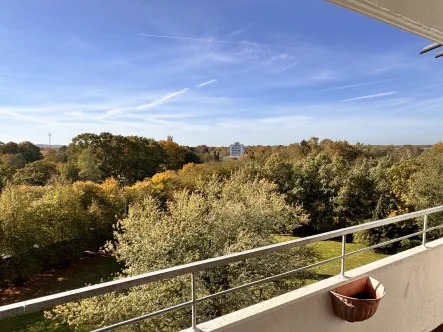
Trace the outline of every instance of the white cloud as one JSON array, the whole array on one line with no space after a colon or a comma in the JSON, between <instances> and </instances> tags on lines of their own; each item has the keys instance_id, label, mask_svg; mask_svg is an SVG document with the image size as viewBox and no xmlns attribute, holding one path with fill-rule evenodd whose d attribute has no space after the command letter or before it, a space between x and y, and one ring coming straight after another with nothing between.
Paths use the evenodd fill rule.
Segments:
<instances>
[{"instance_id":1,"label":"white cloud","mask_svg":"<svg viewBox=\"0 0 443 332\"><path fill-rule=\"evenodd\" d=\"M45 117L31 116L19 113L19 112L4 110L0 109L0 116L4 115L5 116L9 118L26 122L36 123L45 124L49 124L54 123L51 118Z\"/></svg>"},{"instance_id":2,"label":"white cloud","mask_svg":"<svg viewBox=\"0 0 443 332\"><path fill-rule=\"evenodd\" d=\"M437 126L441 126L442 120L437 117L423 116L427 109L437 115L439 110L433 106L443 103L443 99L402 101L399 105L397 100L388 98L372 103L363 102L335 104L327 103L294 105L290 103L274 107L270 104L263 104L258 100L242 100L208 97L200 94L198 90L193 89L176 104L163 106L162 112L125 112L124 117L111 117L95 121L89 121L99 113L79 110L57 114L52 117L48 115L29 116L13 111L0 110L0 118L22 121L15 129L19 128L20 136L9 128L8 121L0 121L0 129L4 140L29 140L39 143L46 142L48 132L52 132L54 143L68 143L76 135L83 132L91 132L98 133L104 131L126 135L139 135L161 139L170 133L182 144L194 146L199 144L216 145L227 145L232 141L238 140L247 144L287 144L312 136L335 139L346 139L352 142L377 143L431 143L438 140ZM416 133L415 124L421 129L433 127L433 131L425 136L408 136L412 132ZM420 114L399 118L396 114L407 114L419 108ZM379 136L366 129L377 124ZM403 130L389 128L395 122Z\"/></svg>"}]
</instances>

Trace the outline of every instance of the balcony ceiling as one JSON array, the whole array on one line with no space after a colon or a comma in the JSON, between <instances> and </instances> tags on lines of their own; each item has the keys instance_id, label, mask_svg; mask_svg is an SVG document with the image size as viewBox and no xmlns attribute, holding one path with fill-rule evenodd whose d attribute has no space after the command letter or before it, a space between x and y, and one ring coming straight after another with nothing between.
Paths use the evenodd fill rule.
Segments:
<instances>
[{"instance_id":1,"label":"balcony ceiling","mask_svg":"<svg viewBox=\"0 0 443 332\"><path fill-rule=\"evenodd\" d=\"M389 24L426 38L441 44L443 44L443 0L325 0Z\"/></svg>"}]
</instances>

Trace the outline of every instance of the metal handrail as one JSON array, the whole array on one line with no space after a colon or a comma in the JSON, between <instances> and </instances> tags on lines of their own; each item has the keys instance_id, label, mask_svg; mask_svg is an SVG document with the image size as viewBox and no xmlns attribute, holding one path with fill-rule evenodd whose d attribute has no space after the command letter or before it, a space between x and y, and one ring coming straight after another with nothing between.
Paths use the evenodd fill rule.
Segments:
<instances>
[{"instance_id":1,"label":"metal handrail","mask_svg":"<svg viewBox=\"0 0 443 332\"><path fill-rule=\"evenodd\" d=\"M0 307L0 319L37 311L63 304L130 288L187 274L191 274L192 300L184 303L169 307L112 325L94 330L95 332L102 331L108 331L123 326L136 323L161 314L188 307L192 307L192 329L197 330L196 324L197 308L198 303L242 289L265 283L322 265L337 260L341 260L341 276L345 275L345 261L346 257L365 251L373 249L419 235L423 235L422 244L426 244L426 233L430 231L443 228L443 225L427 228L428 215L443 211L443 206L436 207L358 225L290 241L266 246L218 257L190 263L134 276L85 287L39 298L7 305ZM208 269L256 257L335 238L342 236L342 252L340 256L327 259L310 265L255 281L200 298L196 294L196 273ZM423 230L415 233L351 252L346 253L346 235L411 219L424 216Z\"/></svg>"}]
</instances>

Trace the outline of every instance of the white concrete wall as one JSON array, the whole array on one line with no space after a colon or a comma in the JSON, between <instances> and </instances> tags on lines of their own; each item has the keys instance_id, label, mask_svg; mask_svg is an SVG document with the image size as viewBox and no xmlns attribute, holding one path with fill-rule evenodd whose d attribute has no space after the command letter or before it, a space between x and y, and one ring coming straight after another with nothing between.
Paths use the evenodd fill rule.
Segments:
<instances>
[{"instance_id":1,"label":"white concrete wall","mask_svg":"<svg viewBox=\"0 0 443 332\"><path fill-rule=\"evenodd\" d=\"M443 0L325 0L376 19L437 42L443 43Z\"/></svg>"},{"instance_id":2,"label":"white concrete wall","mask_svg":"<svg viewBox=\"0 0 443 332\"><path fill-rule=\"evenodd\" d=\"M426 248L418 247L347 272L347 276L353 279L366 275L370 276L378 280L385 286L386 294L382 300L376 315L364 322L356 323L349 323L335 316L332 307L329 291L334 288L346 282L342 277L336 276L219 318L215 320L199 325L199 329L204 332L257 332L261 331L272 332L348 332L368 332L372 331L383 332L387 331L398 332L423 332L430 331L443 323L443 239L428 243Z\"/></svg>"}]
</instances>

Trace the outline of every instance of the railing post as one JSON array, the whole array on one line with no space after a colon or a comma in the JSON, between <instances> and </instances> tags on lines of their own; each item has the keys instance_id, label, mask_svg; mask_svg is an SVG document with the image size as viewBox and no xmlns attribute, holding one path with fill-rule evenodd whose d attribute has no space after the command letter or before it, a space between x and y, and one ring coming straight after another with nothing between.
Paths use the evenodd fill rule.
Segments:
<instances>
[{"instance_id":1,"label":"railing post","mask_svg":"<svg viewBox=\"0 0 443 332\"><path fill-rule=\"evenodd\" d=\"M341 263L341 274L344 278L345 274L345 263L346 241L346 235L342 235L342 246Z\"/></svg>"},{"instance_id":2,"label":"railing post","mask_svg":"<svg viewBox=\"0 0 443 332\"><path fill-rule=\"evenodd\" d=\"M197 331L196 320L197 312L196 293L196 279L195 272L192 272L191 277L191 286L192 306L192 327L193 331Z\"/></svg>"},{"instance_id":3,"label":"railing post","mask_svg":"<svg viewBox=\"0 0 443 332\"><path fill-rule=\"evenodd\" d=\"M424 217L423 231L422 244L424 247L426 243L426 238L427 226L427 222L428 216L427 213Z\"/></svg>"}]
</instances>

